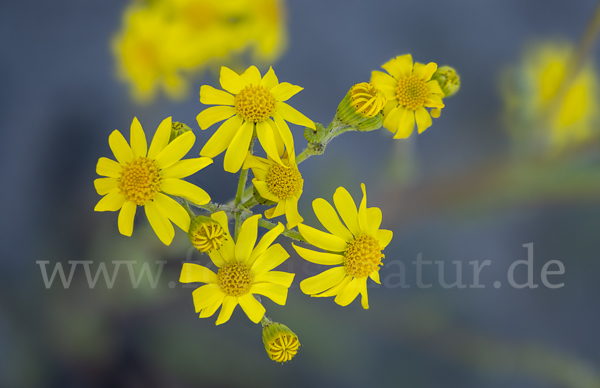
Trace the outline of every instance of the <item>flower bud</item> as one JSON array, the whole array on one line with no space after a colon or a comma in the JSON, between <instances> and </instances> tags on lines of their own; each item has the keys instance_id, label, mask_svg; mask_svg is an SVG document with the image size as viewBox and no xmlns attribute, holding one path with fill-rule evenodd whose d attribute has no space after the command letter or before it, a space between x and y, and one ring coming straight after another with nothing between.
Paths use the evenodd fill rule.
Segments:
<instances>
[{"instance_id":1,"label":"flower bud","mask_svg":"<svg viewBox=\"0 0 600 388\"><path fill-rule=\"evenodd\" d=\"M443 66L438 68L436 72L432 75L432 80L436 80L444 93L445 97L449 97L455 94L460 88L460 76L456 72L454 68L447 66Z\"/></svg>"},{"instance_id":2,"label":"flower bud","mask_svg":"<svg viewBox=\"0 0 600 388\"><path fill-rule=\"evenodd\" d=\"M176 138L184 133L192 130L191 128L184 123L173 121L172 123L170 139L169 138L169 143L173 141Z\"/></svg>"},{"instance_id":3,"label":"flower bud","mask_svg":"<svg viewBox=\"0 0 600 388\"><path fill-rule=\"evenodd\" d=\"M318 143L324 140L327 131L323 125L319 123L315 123L315 129L308 127L305 128L304 135L308 142L313 143Z\"/></svg>"},{"instance_id":4,"label":"flower bud","mask_svg":"<svg viewBox=\"0 0 600 388\"><path fill-rule=\"evenodd\" d=\"M270 321L269 323L263 325L263 342L268 356L274 361L281 363L290 361L296 354L300 345L297 335L286 326L279 323Z\"/></svg>"},{"instance_id":5,"label":"flower bud","mask_svg":"<svg viewBox=\"0 0 600 388\"><path fill-rule=\"evenodd\" d=\"M204 216L197 216L191 221L188 236L193 246L200 252L209 252L213 250L218 250L223 244L227 237L226 233L219 223L214 219Z\"/></svg>"},{"instance_id":6,"label":"flower bud","mask_svg":"<svg viewBox=\"0 0 600 388\"><path fill-rule=\"evenodd\" d=\"M360 131L368 131L377 129L381 127L383 122L383 116L381 112L387 101L386 96L371 83L364 82L355 85L351 88L339 105L337 111L336 116L339 121Z\"/></svg>"}]
</instances>

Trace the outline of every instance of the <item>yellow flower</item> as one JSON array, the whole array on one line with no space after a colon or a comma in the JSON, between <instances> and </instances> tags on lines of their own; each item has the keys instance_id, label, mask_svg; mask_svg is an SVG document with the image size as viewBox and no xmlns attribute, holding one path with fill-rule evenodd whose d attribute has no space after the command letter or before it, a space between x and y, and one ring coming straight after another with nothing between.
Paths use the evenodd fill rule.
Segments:
<instances>
[{"instance_id":1,"label":"yellow flower","mask_svg":"<svg viewBox=\"0 0 600 388\"><path fill-rule=\"evenodd\" d=\"M218 250L212 250L209 254L212 261L219 269L217 274L205 267L198 264L184 263L179 281L183 283L199 282L207 284L195 290L192 295L196 312L200 314L200 318L211 317L221 305L222 306L216 324L219 325L228 321L238 303L252 322L257 323L264 317L265 309L261 303L252 295L256 294L266 296L278 304L285 305L289 288L294 278L294 274L271 270L285 261L289 256L280 244L270 245L285 228L280 224L265 234L256 246L258 223L258 219L262 216L258 214L249 218L242 224L236 244L230 239L224 240L222 247ZM211 216L224 228L225 234L229 235L227 215L223 212L217 212Z\"/></svg>"},{"instance_id":2,"label":"yellow flower","mask_svg":"<svg viewBox=\"0 0 600 388\"><path fill-rule=\"evenodd\" d=\"M247 157L244 163L244 169L251 168L255 177L252 181L256 189L262 198L277 203L277 207L265 210L265 216L270 219L285 214L287 219L287 228L290 229L301 223L303 219L297 211L298 202L303 190L303 179L296 165L293 153L290 158L286 152L281 159L282 164L279 164L269 157L266 159L248 153Z\"/></svg>"},{"instance_id":3,"label":"yellow flower","mask_svg":"<svg viewBox=\"0 0 600 388\"><path fill-rule=\"evenodd\" d=\"M268 355L272 360L281 363L288 362L296 355L299 347L301 346L297 335L286 326L280 323L269 321L268 323L263 325L263 333L262 331L263 342Z\"/></svg>"},{"instance_id":4,"label":"yellow flower","mask_svg":"<svg viewBox=\"0 0 600 388\"><path fill-rule=\"evenodd\" d=\"M411 54L406 54L393 59L382 66L389 74L378 71L372 71L371 82L387 96L387 102L384 108L384 121L383 126L395 134L394 138L408 138L413 130L416 122L420 134L433 124L431 117L425 107L441 108L445 107L442 101L444 94L438 83L430 79L437 69L437 65L431 62L426 65L421 63L413 63Z\"/></svg>"},{"instance_id":5,"label":"yellow flower","mask_svg":"<svg viewBox=\"0 0 600 388\"><path fill-rule=\"evenodd\" d=\"M318 219L331 234L300 224L298 228L303 237L311 244L327 252L312 251L292 244L297 253L307 261L324 265L340 265L301 282L300 287L303 292L312 296L321 297L336 296L335 302L342 306L350 304L360 293L363 308L369 309L366 281L368 277L379 284L379 270L383 256L382 251L391 241L393 233L389 230L379 229L382 219L382 212L378 207L366 208L367 199L365 185L361 184L363 198L358 211L352 198L346 189L339 187L333 197L335 207L345 223L345 227L338 217L334 208L326 200L319 198L313 201L313 208Z\"/></svg>"},{"instance_id":6,"label":"yellow flower","mask_svg":"<svg viewBox=\"0 0 600 388\"><path fill-rule=\"evenodd\" d=\"M209 252L216 249L220 249L226 239L229 238L226 234L222 226L215 219L200 215L196 217L192 220L188 234L188 236L193 246L200 252Z\"/></svg>"},{"instance_id":7,"label":"yellow flower","mask_svg":"<svg viewBox=\"0 0 600 388\"><path fill-rule=\"evenodd\" d=\"M285 82L280 84L272 68L262 77L256 66L251 66L241 76L226 67L221 67L220 82L224 92L207 85L202 86L200 92L200 101L204 104L221 106L206 108L197 117L200 128L205 129L222 120L226 120L213 135L201 150L200 155L213 158L227 149L224 160L224 170L235 173L241 168L247 153L254 131L269 157L281 165L279 149L283 143L290 154L294 152L293 136L286 121L315 129L315 123L285 102L304 88Z\"/></svg>"},{"instance_id":8,"label":"yellow flower","mask_svg":"<svg viewBox=\"0 0 600 388\"><path fill-rule=\"evenodd\" d=\"M566 75L568 63L574 51L572 45L562 42L548 42L528 46L525 56L520 67L503 80L508 115L514 119L510 122L517 130L517 135L533 136L535 144L545 146L556 152L569 145L584 143L593 137L598 118L598 77L591 62L585 64L563 96L556 96ZM539 123L546 124L539 133L532 133L532 129L540 128ZM557 102L555 97L561 98Z\"/></svg>"},{"instance_id":9,"label":"yellow flower","mask_svg":"<svg viewBox=\"0 0 600 388\"><path fill-rule=\"evenodd\" d=\"M202 189L181 179L196 172L212 163L211 158L199 158L180 160L191 148L195 141L195 135L191 131L183 134L170 143L172 120L170 116L160 124L148 149L145 134L137 118L133 120L130 130L131 148L120 132L116 129L109 137L109 145L117 161L102 157L98 162L96 170L98 174L107 177L94 180L97 193L104 196L95 207L95 211L119 211L118 226L121 234L131 236L137 206L143 206L148 219L156 234L164 244L169 245L174 237L174 230L170 220L187 233L190 225L190 217L184 208L176 201L165 194L184 197L197 204L202 205L210 202L210 196Z\"/></svg>"}]
</instances>

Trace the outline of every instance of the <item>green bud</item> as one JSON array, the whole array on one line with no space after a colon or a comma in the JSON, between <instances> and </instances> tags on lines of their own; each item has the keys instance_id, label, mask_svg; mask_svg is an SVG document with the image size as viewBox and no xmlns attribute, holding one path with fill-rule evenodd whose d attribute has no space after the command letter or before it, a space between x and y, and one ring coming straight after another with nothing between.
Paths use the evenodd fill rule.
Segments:
<instances>
[{"instance_id":1,"label":"green bud","mask_svg":"<svg viewBox=\"0 0 600 388\"><path fill-rule=\"evenodd\" d=\"M173 121L172 123L170 139L169 138L169 143L173 141L176 138L184 133L192 130L191 128L184 123Z\"/></svg>"},{"instance_id":2,"label":"green bud","mask_svg":"<svg viewBox=\"0 0 600 388\"><path fill-rule=\"evenodd\" d=\"M438 68L436 72L432 75L432 80L436 80L444 93L445 97L449 97L455 94L460 88L460 76L456 72L454 68L447 66L443 66Z\"/></svg>"}]
</instances>

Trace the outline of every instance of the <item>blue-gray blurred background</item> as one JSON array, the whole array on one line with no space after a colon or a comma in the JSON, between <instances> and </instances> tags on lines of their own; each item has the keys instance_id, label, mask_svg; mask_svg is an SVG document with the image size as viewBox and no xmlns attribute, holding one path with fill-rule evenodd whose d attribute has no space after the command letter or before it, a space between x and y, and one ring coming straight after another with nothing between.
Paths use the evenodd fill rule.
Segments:
<instances>
[{"instance_id":1,"label":"blue-gray blurred background","mask_svg":"<svg viewBox=\"0 0 600 388\"><path fill-rule=\"evenodd\" d=\"M284 237L279 240L292 256L284 268L298 273L285 307L266 301L268 316L289 326L299 335L303 347L291 363L281 366L266 358L258 325L252 324L238 307L229 323L215 327L215 318L199 319L193 309L191 291L177 284L181 261L191 257L206 264L209 258L189 252L185 234L178 230L172 247L163 246L141 216L130 239L117 233L117 214L92 212L99 197L93 186L96 162L100 156L112 157L107 137L116 127L126 134L135 115L150 135L167 115L191 125L199 139L189 156L196 155L214 129L201 133L194 118L202 108L197 93L201 84L218 85L211 73L196 78L184 102L172 102L163 96L147 106L132 102L127 85L118 81L109 41L121 27L124 1L38 1L0 2L0 164L2 171L0 234L0 387L437 387L600 387L598 325L600 194L597 184L571 194L568 186L522 193L499 178L510 158L512 144L503 123L499 76L504 66L518 62L524 45L529 39L562 37L577 42L597 4L593 1L506 0L408 1L308 0L287 2L288 48L274 66L280 79L305 87L290 103L315 121L327 124L350 85L369 80L370 72L394 56L410 52L417 61L453 65L462 76L462 87L426 132L407 141L392 141L390 132L347 133L331 142L324 155L310 158L300 168L306 183L299 210L309 225L319 226L310 204L317 196L330 200L336 188L344 185L359 202L361 181L367 185L369 205L383 208L383 227L394 230L394 238L384 253L387 260L401 260L406 266L407 288L384 286L369 288L370 310L363 310L357 300L347 308L336 305L331 298L310 298L299 291L298 281L323 269L305 265ZM117 260L148 262L155 273L157 261L167 261L155 289L145 281L135 290L124 267L111 290L101 280L91 290L80 266L67 290L58 283L46 290L37 261L48 261L49 270L73 260L92 261L92 267ZM426 266L424 277L434 287L417 289L414 262L420 252L424 260L445 262L447 282L454 281L453 260L462 262L464 283L472 283L471 261L492 261L481 273L482 289L445 289L438 283L438 266ZM223 172L221 155L213 165L189 179L208 191L216 202L227 202L236 188L237 176ZM527 243L534 243L534 281L541 286L535 289L513 289L505 277L512 262L527 259ZM540 270L550 259L563 262L566 274L549 279L565 287L550 290L541 284ZM398 266L383 267L381 279L398 273ZM302 128L294 127L296 144L303 144ZM582 168L598 162L588 154Z\"/></svg>"}]
</instances>

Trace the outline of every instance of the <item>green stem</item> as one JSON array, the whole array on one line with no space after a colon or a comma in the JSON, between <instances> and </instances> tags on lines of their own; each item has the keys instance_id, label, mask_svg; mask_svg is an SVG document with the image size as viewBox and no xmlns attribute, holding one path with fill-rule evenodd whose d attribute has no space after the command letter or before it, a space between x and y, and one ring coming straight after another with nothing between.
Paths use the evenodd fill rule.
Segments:
<instances>
[{"instance_id":1,"label":"green stem","mask_svg":"<svg viewBox=\"0 0 600 388\"><path fill-rule=\"evenodd\" d=\"M303 242L308 243L306 239L298 232L297 231L284 228L282 235L293 239L299 241ZM276 227L277 226L276 224L269 221L263 219L259 219L258 221L258 225L270 230Z\"/></svg>"},{"instance_id":2,"label":"green stem","mask_svg":"<svg viewBox=\"0 0 600 388\"><path fill-rule=\"evenodd\" d=\"M328 143L334 138L347 131L356 130L355 128L347 125L335 119L327 126L326 131L327 135L325 137L322 141L313 143L309 141L307 148L302 151L296 158L296 164L298 165L310 157L314 155L319 155L323 154Z\"/></svg>"},{"instance_id":3,"label":"green stem","mask_svg":"<svg viewBox=\"0 0 600 388\"><path fill-rule=\"evenodd\" d=\"M258 204L258 202L254 196L252 196L246 201L242 204L240 206L245 209L249 211L251 208Z\"/></svg>"},{"instance_id":4,"label":"green stem","mask_svg":"<svg viewBox=\"0 0 600 388\"><path fill-rule=\"evenodd\" d=\"M188 213L191 219L193 220L196 216L196 215L192 210L190 207L189 203L186 198L181 197L182 203L184 208Z\"/></svg>"},{"instance_id":5,"label":"green stem","mask_svg":"<svg viewBox=\"0 0 600 388\"><path fill-rule=\"evenodd\" d=\"M241 204L245 190L248 174L248 169L242 169L241 170L235 199L234 200L234 207L238 208L237 207ZM243 221L242 212L236 212L235 217L235 229L234 238L236 242L242 222ZM253 151L253 145L256 138L253 136L248 150L251 155Z\"/></svg>"}]
</instances>

